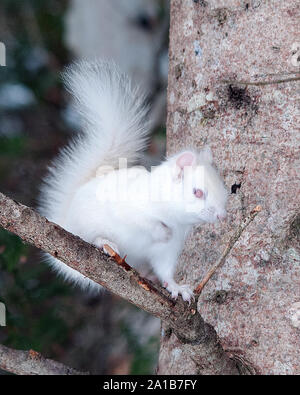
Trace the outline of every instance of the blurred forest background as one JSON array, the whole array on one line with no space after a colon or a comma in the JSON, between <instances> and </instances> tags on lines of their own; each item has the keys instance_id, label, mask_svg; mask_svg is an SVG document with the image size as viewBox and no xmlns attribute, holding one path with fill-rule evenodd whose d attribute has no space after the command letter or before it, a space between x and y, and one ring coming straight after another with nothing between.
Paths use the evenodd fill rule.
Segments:
<instances>
[{"instance_id":1,"label":"blurred forest background","mask_svg":"<svg viewBox=\"0 0 300 395\"><path fill-rule=\"evenodd\" d=\"M73 59L98 57L113 59L140 84L147 90L152 107L150 117L152 122L153 138L149 150L144 159L144 165L155 164L164 155L165 139L166 90L168 66L168 39L169 13L167 0L84 0L2 0L0 6L0 41L6 45L6 67L0 67L0 191L27 205L36 206L40 182L51 160L80 126L80 121L72 109L69 98L62 86L60 73ZM7 311L7 327L0 327L0 343L18 349L33 349L50 358L60 361L77 369L98 374L140 374L155 373L159 341L159 321L107 292L93 297L73 288L54 275L43 261L38 250L24 245L18 238L0 229L0 301L5 303Z\"/></svg>"}]
</instances>

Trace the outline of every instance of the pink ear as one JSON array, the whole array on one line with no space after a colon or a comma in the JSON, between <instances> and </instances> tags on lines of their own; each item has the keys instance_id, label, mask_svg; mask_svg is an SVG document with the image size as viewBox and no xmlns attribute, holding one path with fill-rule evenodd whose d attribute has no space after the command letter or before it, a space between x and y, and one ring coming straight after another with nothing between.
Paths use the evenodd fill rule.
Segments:
<instances>
[{"instance_id":1,"label":"pink ear","mask_svg":"<svg viewBox=\"0 0 300 395\"><path fill-rule=\"evenodd\" d=\"M196 160L194 153L193 153L189 151L183 153L177 158L176 163L176 165L182 170L183 170L185 166L191 166L195 164Z\"/></svg>"}]
</instances>

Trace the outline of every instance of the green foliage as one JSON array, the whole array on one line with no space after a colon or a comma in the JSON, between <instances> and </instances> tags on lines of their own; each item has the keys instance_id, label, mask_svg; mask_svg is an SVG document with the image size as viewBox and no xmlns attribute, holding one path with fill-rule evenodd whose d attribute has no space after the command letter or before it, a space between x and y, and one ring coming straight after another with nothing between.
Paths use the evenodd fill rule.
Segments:
<instances>
[{"instance_id":1,"label":"green foliage","mask_svg":"<svg viewBox=\"0 0 300 395\"><path fill-rule=\"evenodd\" d=\"M10 137L0 136L0 155L11 156L19 156L23 155L25 149L26 143L26 138L23 136Z\"/></svg>"},{"instance_id":2,"label":"green foliage","mask_svg":"<svg viewBox=\"0 0 300 395\"><path fill-rule=\"evenodd\" d=\"M158 341L158 337L151 337L147 343L142 345L137 343L136 345L132 344L133 348L132 352L134 353L134 356L131 367L131 374L135 375L152 374L153 372L153 366L156 366L157 362L157 357L159 350Z\"/></svg>"},{"instance_id":3,"label":"green foliage","mask_svg":"<svg viewBox=\"0 0 300 395\"><path fill-rule=\"evenodd\" d=\"M164 126L160 126L155 129L153 133L154 135L163 139L165 139L166 135L166 127Z\"/></svg>"},{"instance_id":4,"label":"green foliage","mask_svg":"<svg viewBox=\"0 0 300 395\"><path fill-rule=\"evenodd\" d=\"M0 75L0 82L17 81L25 85L33 91L38 100L46 100L50 90L60 85L60 76L59 72L61 68L60 63L65 64L68 59L68 53L63 43L64 24L63 19L67 1L53 0L46 1L32 0L3 0L0 8L0 12L4 11L6 18L9 22L9 29L13 30L13 39L10 43L8 50L8 67L2 68ZM26 66L32 55L32 50L37 48L43 51L48 58L48 64L37 69L31 69Z\"/></svg>"},{"instance_id":5,"label":"green foliage","mask_svg":"<svg viewBox=\"0 0 300 395\"><path fill-rule=\"evenodd\" d=\"M0 228L0 243L1 249L0 260L1 268L2 268L12 273L15 269L19 261L21 256L26 253L27 248L21 241L17 236L13 235L6 231Z\"/></svg>"},{"instance_id":6,"label":"green foliage","mask_svg":"<svg viewBox=\"0 0 300 395\"><path fill-rule=\"evenodd\" d=\"M0 334L1 342L11 347L23 349L32 349L43 352L47 354L52 352L54 347L67 341L69 328L62 313L67 309L70 314L70 307L64 306L59 303L59 297L66 296L71 293L70 289L58 279L54 278L49 281L49 269L44 263L32 264L30 262L31 249L23 244L19 238L5 231L0 229L0 300L5 303L7 311L7 326L1 329Z\"/></svg>"},{"instance_id":7,"label":"green foliage","mask_svg":"<svg viewBox=\"0 0 300 395\"><path fill-rule=\"evenodd\" d=\"M130 353L132 356L131 369L130 374L136 375L153 374L153 367L156 366L158 352L159 350L159 341L158 337L152 336L147 341L142 343L140 339L126 323L122 321L121 326L121 333L126 339ZM144 314L141 311L140 314Z\"/></svg>"}]
</instances>

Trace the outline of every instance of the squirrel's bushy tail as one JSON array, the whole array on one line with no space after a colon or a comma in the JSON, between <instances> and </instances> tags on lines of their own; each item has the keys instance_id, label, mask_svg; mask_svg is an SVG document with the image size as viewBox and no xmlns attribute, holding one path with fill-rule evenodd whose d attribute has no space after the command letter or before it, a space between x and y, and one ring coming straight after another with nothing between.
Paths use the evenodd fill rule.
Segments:
<instances>
[{"instance_id":1,"label":"squirrel's bushy tail","mask_svg":"<svg viewBox=\"0 0 300 395\"><path fill-rule=\"evenodd\" d=\"M60 154L49 169L49 174L44 183L40 199L40 212L50 220L62 225L64 214L77 188L96 175L97 170L101 165L117 167L119 162L119 158L127 158L129 164L134 162L145 147L147 138L148 130L145 120L147 112L145 105L145 96L141 94L138 88L132 86L130 79L124 74L120 72L114 63L99 61L90 62L86 61L80 61L67 68L64 74L64 81L67 88L73 96L76 107L82 119L82 131Z\"/></svg>"}]
</instances>

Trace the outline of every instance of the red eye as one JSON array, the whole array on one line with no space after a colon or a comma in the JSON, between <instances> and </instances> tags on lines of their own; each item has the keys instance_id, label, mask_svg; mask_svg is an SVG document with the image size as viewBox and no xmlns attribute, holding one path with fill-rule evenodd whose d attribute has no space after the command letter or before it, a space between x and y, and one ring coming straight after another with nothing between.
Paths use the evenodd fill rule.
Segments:
<instances>
[{"instance_id":1,"label":"red eye","mask_svg":"<svg viewBox=\"0 0 300 395\"><path fill-rule=\"evenodd\" d=\"M193 192L195 196L196 197L202 199L204 198L204 193L201 189L197 189L195 188L194 187Z\"/></svg>"}]
</instances>

